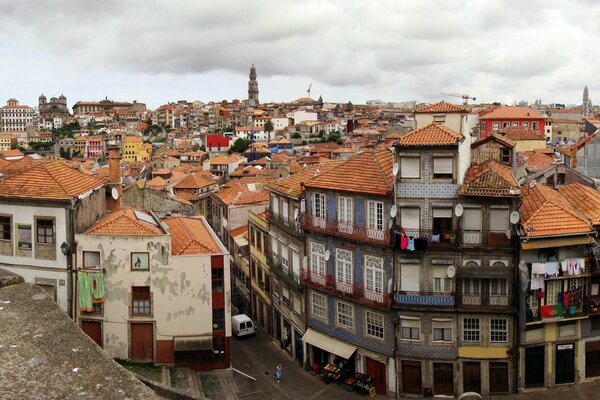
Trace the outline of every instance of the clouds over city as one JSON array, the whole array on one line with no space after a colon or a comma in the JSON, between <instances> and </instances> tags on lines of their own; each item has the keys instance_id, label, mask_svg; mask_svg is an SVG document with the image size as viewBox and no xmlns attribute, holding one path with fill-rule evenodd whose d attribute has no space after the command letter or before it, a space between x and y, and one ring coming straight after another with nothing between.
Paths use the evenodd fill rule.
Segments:
<instances>
[{"instance_id":1,"label":"clouds over city","mask_svg":"<svg viewBox=\"0 0 600 400\"><path fill-rule=\"evenodd\" d=\"M594 50L600 42L599 28L595 22L600 15L600 6L594 2L510 1L253 1L26 1L0 0L0 93L0 101L12 96L33 99L43 91L53 94L63 92L73 101L104 96L145 101L152 105L179 99L219 100L245 97L248 67L252 62L257 66L262 100L290 100L304 95L309 82L313 83L313 95L322 94L325 100L363 102L371 97L394 101L414 99L425 101L439 100L441 91L468 93L485 101L513 102L521 99L570 102L580 102L583 85L589 84L593 100L596 87L593 79L600 72Z\"/></svg>"}]
</instances>

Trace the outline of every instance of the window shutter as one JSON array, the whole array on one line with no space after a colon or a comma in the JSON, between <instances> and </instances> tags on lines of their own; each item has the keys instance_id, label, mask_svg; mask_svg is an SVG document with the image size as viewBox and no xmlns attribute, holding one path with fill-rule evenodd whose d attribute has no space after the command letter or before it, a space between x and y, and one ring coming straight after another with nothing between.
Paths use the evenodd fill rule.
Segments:
<instances>
[{"instance_id":1,"label":"window shutter","mask_svg":"<svg viewBox=\"0 0 600 400\"><path fill-rule=\"evenodd\" d=\"M401 161L400 165L401 171L401 178L420 178L420 158L416 157L401 157Z\"/></svg>"},{"instance_id":2,"label":"window shutter","mask_svg":"<svg viewBox=\"0 0 600 400\"><path fill-rule=\"evenodd\" d=\"M401 291L420 291L420 283L419 264L415 263L400 264L401 274Z\"/></svg>"},{"instance_id":3,"label":"window shutter","mask_svg":"<svg viewBox=\"0 0 600 400\"><path fill-rule=\"evenodd\" d=\"M439 174L452 174L453 172L453 158L451 157L437 157L433 159L434 169L434 173Z\"/></svg>"},{"instance_id":4,"label":"window shutter","mask_svg":"<svg viewBox=\"0 0 600 400\"><path fill-rule=\"evenodd\" d=\"M490 209L490 231L505 231L509 230L509 214L508 209Z\"/></svg>"},{"instance_id":5,"label":"window shutter","mask_svg":"<svg viewBox=\"0 0 600 400\"><path fill-rule=\"evenodd\" d=\"M452 216L452 209L450 208L434 208L433 211L433 218L451 218Z\"/></svg>"},{"instance_id":6,"label":"window shutter","mask_svg":"<svg viewBox=\"0 0 600 400\"><path fill-rule=\"evenodd\" d=\"M482 227L482 212L481 208L465 208L464 213L462 217L463 223L463 229L466 230L480 231Z\"/></svg>"},{"instance_id":7,"label":"window shutter","mask_svg":"<svg viewBox=\"0 0 600 400\"><path fill-rule=\"evenodd\" d=\"M400 221L401 225L404 229L420 229L420 208L401 208L400 216L402 221Z\"/></svg>"}]
</instances>

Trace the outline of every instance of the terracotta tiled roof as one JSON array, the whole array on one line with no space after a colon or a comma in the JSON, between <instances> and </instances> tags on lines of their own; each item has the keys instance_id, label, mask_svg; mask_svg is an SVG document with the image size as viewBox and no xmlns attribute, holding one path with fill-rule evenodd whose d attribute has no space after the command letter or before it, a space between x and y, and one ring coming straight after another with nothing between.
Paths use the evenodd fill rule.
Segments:
<instances>
[{"instance_id":1,"label":"terracotta tiled roof","mask_svg":"<svg viewBox=\"0 0 600 400\"><path fill-rule=\"evenodd\" d=\"M206 187L214 184L214 182L208 180L202 176L194 174L190 174L174 186L175 189L198 189Z\"/></svg>"},{"instance_id":2,"label":"terracotta tiled roof","mask_svg":"<svg viewBox=\"0 0 600 400\"><path fill-rule=\"evenodd\" d=\"M165 233L151 215L144 212L136 210L130 207L125 207L110 213L109 213L85 231L86 234L107 235L161 235ZM151 223L147 221L153 221L156 223Z\"/></svg>"},{"instance_id":3,"label":"terracotta tiled roof","mask_svg":"<svg viewBox=\"0 0 600 400\"><path fill-rule=\"evenodd\" d=\"M450 145L456 145L463 137L463 135L448 128L443 125L433 123L410 132L400 138L397 143L401 146L427 146Z\"/></svg>"},{"instance_id":4,"label":"terracotta tiled roof","mask_svg":"<svg viewBox=\"0 0 600 400\"><path fill-rule=\"evenodd\" d=\"M468 113L469 111L464 107L456 105L455 105L443 101L431 104L415 109L414 113Z\"/></svg>"},{"instance_id":5,"label":"terracotta tiled roof","mask_svg":"<svg viewBox=\"0 0 600 400\"><path fill-rule=\"evenodd\" d=\"M7 164L0 167L0 173L4 175L9 177L17 175L23 172L31 169L38 165L42 161L33 159L29 155L12 162L4 160L2 161Z\"/></svg>"},{"instance_id":6,"label":"terracotta tiled roof","mask_svg":"<svg viewBox=\"0 0 600 400\"><path fill-rule=\"evenodd\" d=\"M536 237L550 235L560 235L592 232L592 228L588 220L576 209L571 204L559 191L545 185L533 182L522 185L523 199L521 210L521 223L523 235L527 237Z\"/></svg>"},{"instance_id":7,"label":"terracotta tiled roof","mask_svg":"<svg viewBox=\"0 0 600 400\"><path fill-rule=\"evenodd\" d=\"M588 186L578 183L571 183L573 184L564 185L559 188L559 192L576 208L580 211L591 221L593 225L600 225L600 192Z\"/></svg>"},{"instance_id":8,"label":"terracotta tiled roof","mask_svg":"<svg viewBox=\"0 0 600 400\"><path fill-rule=\"evenodd\" d=\"M305 186L318 189L325 189L350 192L380 195L388 195L393 192L394 178L392 174L393 160L393 154L387 149L368 151L358 154L351 157L332 169L306 182Z\"/></svg>"},{"instance_id":9,"label":"terracotta tiled roof","mask_svg":"<svg viewBox=\"0 0 600 400\"><path fill-rule=\"evenodd\" d=\"M302 184L307 182L316 176L317 170L322 174L327 172L345 161L339 160L330 160L330 161L317 165L312 165L302 169L298 172L294 173L287 177L272 181L267 186L270 190L289 196L298 198L302 196L303 191L302 188Z\"/></svg>"},{"instance_id":10,"label":"terracotta tiled roof","mask_svg":"<svg viewBox=\"0 0 600 400\"><path fill-rule=\"evenodd\" d=\"M38 199L68 200L91 190L96 189L104 185L106 180L90 176L73 169L59 161L48 163L37 163L33 168L0 182L0 197L12 197Z\"/></svg>"},{"instance_id":11,"label":"terracotta tiled roof","mask_svg":"<svg viewBox=\"0 0 600 400\"><path fill-rule=\"evenodd\" d=\"M6 150L1 152L2 157L15 157L24 156L24 153L17 149L13 149L9 150Z\"/></svg>"},{"instance_id":12,"label":"terracotta tiled roof","mask_svg":"<svg viewBox=\"0 0 600 400\"><path fill-rule=\"evenodd\" d=\"M162 220L168 225L171 238L172 255L179 255L220 254L222 250L213 237L210 232L211 232L202 219L183 217L173 217Z\"/></svg>"},{"instance_id":13,"label":"terracotta tiled roof","mask_svg":"<svg viewBox=\"0 0 600 400\"><path fill-rule=\"evenodd\" d=\"M220 155L212 159L210 159L206 161L210 164L228 164L233 163L238 161L244 157L236 153L229 155Z\"/></svg>"},{"instance_id":14,"label":"terracotta tiled roof","mask_svg":"<svg viewBox=\"0 0 600 400\"><path fill-rule=\"evenodd\" d=\"M269 194L262 186L265 181L263 180L255 180L258 178L252 178L254 181L249 181L242 177L241 179L228 182L227 186L218 192L212 194L227 205L247 205L261 203L268 203L269 199Z\"/></svg>"},{"instance_id":15,"label":"terracotta tiled roof","mask_svg":"<svg viewBox=\"0 0 600 400\"><path fill-rule=\"evenodd\" d=\"M567 147L559 148L559 151L568 155L572 156L576 154L578 150L585 146L587 143L596 137L596 133L591 134L583 136L583 137L573 144Z\"/></svg>"},{"instance_id":16,"label":"terracotta tiled roof","mask_svg":"<svg viewBox=\"0 0 600 400\"><path fill-rule=\"evenodd\" d=\"M522 107L499 107L484 115L480 116L480 120L503 119L545 119L545 117L540 114L536 111L530 108Z\"/></svg>"},{"instance_id":17,"label":"terracotta tiled roof","mask_svg":"<svg viewBox=\"0 0 600 400\"><path fill-rule=\"evenodd\" d=\"M514 141L527 140L546 140L546 136L542 132L526 127L506 127L501 130L500 133L503 134L510 139Z\"/></svg>"},{"instance_id":18,"label":"terracotta tiled roof","mask_svg":"<svg viewBox=\"0 0 600 400\"><path fill-rule=\"evenodd\" d=\"M123 143L141 143L143 142L141 138L136 136L125 136L127 137L123 138Z\"/></svg>"},{"instance_id":19,"label":"terracotta tiled roof","mask_svg":"<svg viewBox=\"0 0 600 400\"><path fill-rule=\"evenodd\" d=\"M541 170L552 164L555 160L554 158L548 155L543 153L533 152L529 152L523 155L527 158L527 172L536 172Z\"/></svg>"},{"instance_id":20,"label":"terracotta tiled roof","mask_svg":"<svg viewBox=\"0 0 600 400\"><path fill-rule=\"evenodd\" d=\"M460 195L467 196L505 197L519 196L521 191L518 183L514 177L510 168L499 163L494 160L489 162L473 165L466 171L464 182L459 191Z\"/></svg>"},{"instance_id":21,"label":"terracotta tiled roof","mask_svg":"<svg viewBox=\"0 0 600 400\"><path fill-rule=\"evenodd\" d=\"M492 133L485 136L485 137L474 142L471 145L472 148L475 148L486 142L491 141L489 140L494 140L508 147L513 147L517 144L515 142L506 136L501 135L496 133Z\"/></svg>"},{"instance_id":22,"label":"terracotta tiled roof","mask_svg":"<svg viewBox=\"0 0 600 400\"><path fill-rule=\"evenodd\" d=\"M233 238L243 235L248 232L248 225L243 225L239 227L231 230L228 233L229 236Z\"/></svg>"}]
</instances>

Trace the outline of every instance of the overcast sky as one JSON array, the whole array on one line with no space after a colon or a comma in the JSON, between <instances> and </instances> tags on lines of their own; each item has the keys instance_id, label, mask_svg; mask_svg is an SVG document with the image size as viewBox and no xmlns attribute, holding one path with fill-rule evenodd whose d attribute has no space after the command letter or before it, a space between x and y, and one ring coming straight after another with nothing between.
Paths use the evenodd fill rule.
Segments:
<instances>
[{"instance_id":1,"label":"overcast sky","mask_svg":"<svg viewBox=\"0 0 600 400\"><path fill-rule=\"evenodd\" d=\"M312 83L311 97L323 96L324 101L363 103L371 98L389 101L435 101L443 99L459 103L461 99L443 96L439 92L467 93L481 101L499 101L509 104L522 100L580 104L584 85L588 85L592 101L600 98L598 50L600 42L600 1L500 1L466 0L314 1L220 0L216 1L142 0L52 1L0 0L0 104L12 96L29 105L36 105L38 95L67 95L69 106L80 100L98 100L106 96L113 100L146 102L150 108L179 99L204 101L247 98L248 69L253 62L257 69L261 101L288 101L305 96L308 85Z\"/></svg>"}]
</instances>

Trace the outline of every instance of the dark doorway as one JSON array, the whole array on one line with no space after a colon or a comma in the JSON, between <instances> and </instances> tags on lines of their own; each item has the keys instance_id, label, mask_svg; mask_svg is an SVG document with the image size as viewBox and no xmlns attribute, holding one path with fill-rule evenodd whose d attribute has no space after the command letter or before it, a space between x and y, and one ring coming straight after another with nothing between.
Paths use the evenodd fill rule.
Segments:
<instances>
[{"instance_id":1,"label":"dark doorway","mask_svg":"<svg viewBox=\"0 0 600 400\"><path fill-rule=\"evenodd\" d=\"M153 340L154 342L153 333L153 323L133 323L130 325L131 329L131 344L130 342L131 359L135 361L153 361Z\"/></svg>"},{"instance_id":2,"label":"dark doorway","mask_svg":"<svg viewBox=\"0 0 600 400\"><path fill-rule=\"evenodd\" d=\"M570 383L574 382L574 344L566 344L556 345L556 354L555 377L555 383L558 384L566 383Z\"/></svg>"},{"instance_id":3,"label":"dark doorway","mask_svg":"<svg viewBox=\"0 0 600 400\"><path fill-rule=\"evenodd\" d=\"M481 370L479 362L463 362L463 392L472 392L481 393Z\"/></svg>"},{"instance_id":4,"label":"dark doorway","mask_svg":"<svg viewBox=\"0 0 600 400\"><path fill-rule=\"evenodd\" d=\"M525 348L525 387L533 387L544 386L545 364L545 351L543 346Z\"/></svg>"},{"instance_id":5,"label":"dark doorway","mask_svg":"<svg viewBox=\"0 0 600 400\"><path fill-rule=\"evenodd\" d=\"M386 365L382 363L378 362L367 357L366 362L367 375L370 375L372 379L372 382L377 392L384 394L386 393Z\"/></svg>"},{"instance_id":6,"label":"dark doorway","mask_svg":"<svg viewBox=\"0 0 600 400\"><path fill-rule=\"evenodd\" d=\"M417 361L401 361L402 375L402 389L403 393L422 394L422 384L421 367L421 363Z\"/></svg>"},{"instance_id":7,"label":"dark doorway","mask_svg":"<svg viewBox=\"0 0 600 400\"><path fill-rule=\"evenodd\" d=\"M81 329L101 347L103 347L102 334L102 321L97 321L81 320Z\"/></svg>"},{"instance_id":8,"label":"dark doorway","mask_svg":"<svg viewBox=\"0 0 600 400\"><path fill-rule=\"evenodd\" d=\"M434 383L434 395L454 395L453 364L447 363L433 363Z\"/></svg>"},{"instance_id":9,"label":"dark doorway","mask_svg":"<svg viewBox=\"0 0 600 400\"><path fill-rule=\"evenodd\" d=\"M502 362L490 362L489 369L489 387L490 393L497 394L504 394L509 392L509 372L508 363Z\"/></svg>"}]
</instances>

